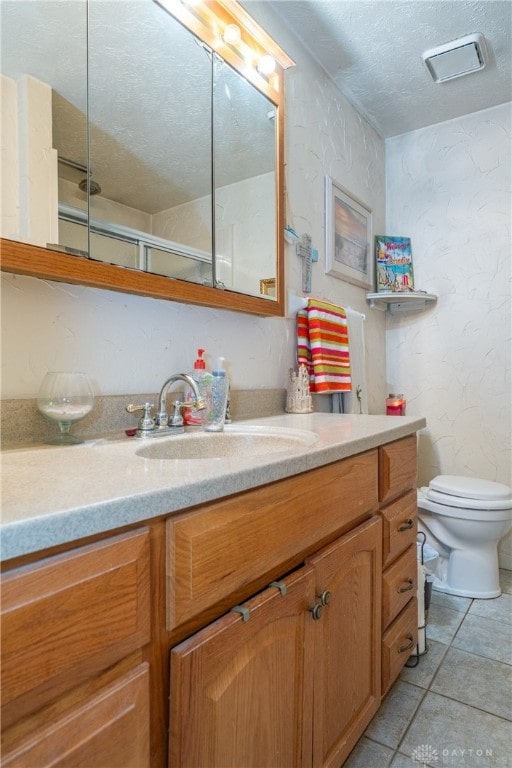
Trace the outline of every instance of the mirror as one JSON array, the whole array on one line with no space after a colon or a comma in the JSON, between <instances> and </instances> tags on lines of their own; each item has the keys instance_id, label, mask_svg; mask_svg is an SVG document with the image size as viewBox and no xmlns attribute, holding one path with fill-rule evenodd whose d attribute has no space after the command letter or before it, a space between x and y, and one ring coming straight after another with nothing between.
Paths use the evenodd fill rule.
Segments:
<instances>
[{"instance_id":1,"label":"mirror","mask_svg":"<svg viewBox=\"0 0 512 768\"><path fill-rule=\"evenodd\" d=\"M213 164L215 176L215 275L226 287L245 294L271 296L260 291L260 281L266 274L276 277L276 177L275 106L266 96L250 85L220 57L216 56L214 63L213 102ZM250 148L247 140L250 135Z\"/></svg>"},{"instance_id":2,"label":"mirror","mask_svg":"<svg viewBox=\"0 0 512 768\"><path fill-rule=\"evenodd\" d=\"M119 14L118 3L95 0L89 6L89 83L89 156L93 183L101 186L101 191L89 196L90 224L90 254L95 260L112 261L112 240L116 245L116 264L207 285L212 285L212 140L211 117L212 52L161 7L147 0L123 3L123 13Z\"/></svg>"},{"instance_id":3,"label":"mirror","mask_svg":"<svg viewBox=\"0 0 512 768\"><path fill-rule=\"evenodd\" d=\"M52 101L48 155L53 155L46 182L54 190L49 207L58 206L59 218L53 217L47 232L14 234L2 224L2 235L56 250L51 258L4 241L2 269L214 306L220 306L264 314L283 314L281 247L282 219L282 64L275 75L266 80L255 71L241 76L241 51L222 42L208 16L204 21L173 0L127 0L120 15L116 0L92 0L69 3L27 0L2 0L2 73L15 81L28 74ZM233 0L214 1L223 24L233 21L227 10L237 12L236 23L243 28L249 17ZM262 292L261 280L275 280L276 291ZM58 199L55 203L55 164L58 172ZM23 72L22 61L31 63Z\"/></svg>"},{"instance_id":4,"label":"mirror","mask_svg":"<svg viewBox=\"0 0 512 768\"><path fill-rule=\"evenodd\" d=\"M59 0L32 2L25 0L4 0L1 7L2 151L9 160L8 172L3 175L8 188L2 188L2 236L43 246L59 242L58 194L57 177L62 173L64 178L76 173L79 181L86 175L87 151L87 7L85 2L64 3ZM68 132L73 142L73 153L78 169L58 163L58 146ZM3 132L7 125L9 134Z\"/></svg>"}]
</instances>

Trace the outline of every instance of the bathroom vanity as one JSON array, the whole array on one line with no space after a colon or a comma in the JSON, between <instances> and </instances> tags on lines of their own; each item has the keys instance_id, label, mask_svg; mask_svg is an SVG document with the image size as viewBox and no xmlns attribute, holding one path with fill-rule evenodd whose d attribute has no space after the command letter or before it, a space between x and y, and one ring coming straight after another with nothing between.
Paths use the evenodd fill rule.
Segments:
<instances>
[{"instance_id":1,"label":"bathroom vanity","mask_svg":"<svg viewBox=\"0 0 512 768\"><path fill-rule=\"evenodd\" d=\"M423 418L313 414L253 420L252 427L308 433L314 437L279 452L219 459L153 459L140 456L134 440L95 441L71 448L45 448L4 452L4 499L2 599L3 765L114 766L340 766L355 745L416 644L416 431L426 425Z\"/></svg>"}]
</instances>

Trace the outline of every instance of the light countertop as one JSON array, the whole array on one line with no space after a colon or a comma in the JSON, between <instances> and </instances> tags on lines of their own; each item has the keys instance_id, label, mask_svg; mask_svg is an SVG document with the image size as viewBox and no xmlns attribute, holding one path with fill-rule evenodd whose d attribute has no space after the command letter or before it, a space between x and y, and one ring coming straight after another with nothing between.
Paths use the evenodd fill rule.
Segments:
<instances>
[{"instance_id":1,"label":"light countertop","mask_svg":"<svg viewBox=\"0 0 512 768\"><path fill-rule=\"evenodd\" d=\"M237 422L232 425L283 428L313 432L316 440L291 451L229 458L156 460L139 457L135 452L148 442L122 436L88 441L80 445L60 447L45 446L5 451L1 454L2 476L2 520L0 529L1 559L6 560L153 518L237 493L342 459L414 433L426 426L425 418L386 416L366 416L314 413L283 415Z\"/></svg>"}]
</instances>

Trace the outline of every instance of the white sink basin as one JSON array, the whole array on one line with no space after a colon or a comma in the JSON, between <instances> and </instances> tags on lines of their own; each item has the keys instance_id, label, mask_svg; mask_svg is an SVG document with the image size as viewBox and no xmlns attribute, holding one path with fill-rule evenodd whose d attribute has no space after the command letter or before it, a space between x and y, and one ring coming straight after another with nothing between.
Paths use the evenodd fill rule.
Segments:
<instances>
[{"instance_id":1,"label":"white sink basin","mask_svg":"<svg viewBox=\"0 0 512 768\"><path fill-rule=\"evenodd\" d=\"M239 427L226 425L224 432L210 433L200 431L162 438L148 438L135 452L137 456L147 459L166 460L196 460L203 459L244 458L252 456L259 456L279 453L300 451L314 444L318 439L316 434L309 431L284 428L248 426Z\"/></svg>"}]
</instances>

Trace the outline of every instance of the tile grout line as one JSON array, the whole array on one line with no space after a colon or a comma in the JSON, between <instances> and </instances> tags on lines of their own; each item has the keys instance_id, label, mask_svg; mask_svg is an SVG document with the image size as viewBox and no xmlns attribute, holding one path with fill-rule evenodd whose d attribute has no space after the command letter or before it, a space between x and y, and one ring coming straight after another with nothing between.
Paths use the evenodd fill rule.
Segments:
<instances>
[{"instance_id":1,"label":"tile grout line","mask_svg":"<svg viewBox=\"0 0 512 768\"><path fill-rule=\"evenodd\" d=\"M390 765L398 754L405 754L400 752L400 748L404 741L415 719L420 706L422 704L428 693L436 693L431 691L431 687L438 674L443 662L451 647L456 635L463 623L473 602L472 599L465 611L456 611L459 613L463 613L463 617L456 631L448 644L439 643L442 645L446 645L446 648L433 675L424 691L423 695L420 700L398 744L391 760ZM428 619L427 617L426 630L426 635L428 635ZM439 607L447 607L442 605ZM428 648L428 644L426 644L427 650Z\"/></svg>"},{"instance_id":2,"label":"tile grout line","mask_svg":"<svg viewBox=\"0 0 512 768\"><path fill-rule=\"evenodd\" d=\"M464 616L448 644L444 644L436 641L442 645L446 645L446 649L441 659L418 704L394 752L388 765L392 765L393 762L398 755L409 756L399 751L415 719L420 707L428 693L462 704L471 708L477 712L495 717L507 723L512 722L507 718L497 714L488 712L472 705L462 702L458 699L431 690L446 657L452 647L457 651L461 651L480 658L499 663L506 663L499 660L484 656L459 648L453 644L460 630L474 603L475 598L472 598L465 611L458 611L440 603L436 603L441 607L460 613L464 613ZM487 618L476 614L470 614L484 619ZM498 622L507 625L507 622Z\"/></svg>"},{"instance_id":3,"label":"tile grout line","mask_svg":"<svg viewBox=\"0 0 512 768\"><path fill-rule=\"evenodd\" d=\"M505 716L484 710L471 704L463 702L456 698L431 690L448 653L452 649L489 661L508 666L507 662L460 648L453 644L467 616L471 615L484 620L492 620L509 627L509 622L504 622L492 617L488 617L475 613L470 614L470 610L475 602L475 598L467 598L469 602L466 608L461 610L438 603L431 602L430 606L435 605L450 611L463 614L463 618L447 644L430 637L430 641L446 647L430 680L425 688L413 682L403 681L412 686L421 690L422 694L415 707L409 722L402 735L396 748L392 749L389 745L363 734L368 741L378 746L391 750L392 754L386 766L390 767L398 756L409 758L410 756L399 751L428 693L456 703L462 704L478 712L498 719L505 723L512 722ZM501 594L512 594L503 590ZM395 683L395 686L400 680L400 676ZM428 617L427 619L427 636L428 634Z\"/></svg>"}]
</instances>

